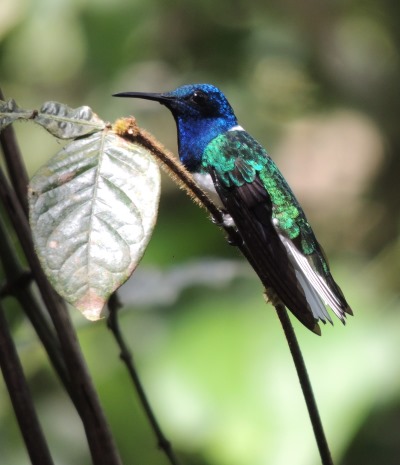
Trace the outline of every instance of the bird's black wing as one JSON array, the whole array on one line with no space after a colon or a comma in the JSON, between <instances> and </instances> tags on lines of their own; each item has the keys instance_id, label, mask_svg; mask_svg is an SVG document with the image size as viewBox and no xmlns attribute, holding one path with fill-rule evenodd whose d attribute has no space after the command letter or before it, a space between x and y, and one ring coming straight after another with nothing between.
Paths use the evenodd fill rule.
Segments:
<instances>
[{"instance_id":1,"label":"bird's black wing","mask_svg":"<svg viewBox=\"0 0 400 465\"><path fill-rule=\"evenodd\" d=\"M227 211L231 216L249 254L251 255L255 270L266 287L272 288L282 302L304 325L315 333L320 334L320 330L317 321L310 308L303 290L297 279L295 270L289 259L287 252L272 223L272 204L268 193L257 175L251 183L244 182L241 186L234 185L228 186L220 181L216 171L211 169L210 173L213 179L215 187ZM240 177L240 168L239 164L234 168L238 170L237 176Z\"/></svg>"}]
</instances>

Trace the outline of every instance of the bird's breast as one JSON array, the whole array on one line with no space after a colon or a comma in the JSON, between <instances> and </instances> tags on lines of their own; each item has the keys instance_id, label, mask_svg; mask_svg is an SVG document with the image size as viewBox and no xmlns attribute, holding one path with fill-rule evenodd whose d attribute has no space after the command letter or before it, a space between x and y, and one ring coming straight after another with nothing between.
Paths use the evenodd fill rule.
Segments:
<instances>
[{"instance_id":1,"label":"bird's breast","mask_svg":"<svg viewBox=\"0 0 400 465\"><path fill-rule=\"evenodd\" d=\"M193 177L196 182L207 195L214 204L215 205L224 212L224 217L223 222L225 226L230 227L234 227L234 222L230 214L226 212L225 207L218 193L215 188L211 175L206 173L192 173Z\"/></svg>"},{"instance_id":2,"label":"bird's breast","mask_svg":"<svg viewBox=\"0 0 400 465\"><path fill-rule=\"evenodd\" d=\"M211 175L207 173L193 173L193 176L196 182L218 208L224 209L224 206L219 195L216 190L212 179Z\"/></svg>"}]
</instances>

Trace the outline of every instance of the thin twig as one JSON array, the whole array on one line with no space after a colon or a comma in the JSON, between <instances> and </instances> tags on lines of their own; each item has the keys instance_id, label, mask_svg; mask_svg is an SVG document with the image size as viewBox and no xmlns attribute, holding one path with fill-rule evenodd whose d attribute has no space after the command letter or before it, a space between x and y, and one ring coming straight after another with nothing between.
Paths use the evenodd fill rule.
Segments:
<instances>
[{"instance_id":1,"label":"thin twig","mask_svg":"<svg viewBox=\"0 0 400 465\"><path fill-rule=\"evenodd\" d=\"M120 358L125 364L135 388L141 404L152 429L156 437L158 446L165 454L171 465L179 465L179 461L177 458L170 442L165 436L154 413L147 397L136 368L134 362L131 351L130 351L122 333L119 323L118 316L118 312L120 305L115 292L108 301L109 315L107 321L108 328L111 330L120 350Z\"/></svg>"},{"instance_id":2,"label":"thin twig","mask_svg":"<svg viewBox=\"0 0 400 465\"><path fill-rule=\"evenodd\" d=\"M171 155L153 136L136 126L135 120L127 119L127 124L134 125L134 130L123 132L117 131L121 136L134 142L142 144L155 155L162 165L166 166L168 173L173 173L173 179L178 178L179 183L200 205L208 210L214 222L224 229L227 234L229 243L237 246L258 275L268 294L270 289L270 285L264 273L242 239L240 233L234 228L224 225L223 220L223 214L210 200L176 158ZM320 417L305 363L296 336L285 307L277 300L273 299L273 304L277 313L284 331L291 353L305 400L321 459L323 465L332 465L332 459Z\"/></svg>"},{"instance_id":3,"label":"thin twig","mask_svg":"<svg viewBox=\"0 0 400 465\"><path fill-rule=\"evenodd\" d=\"M0 302L0 365L13 407L32 465L53 465L53 461L35 411L29 390L18 355L17 351L14 345L2 307Z\"/></svg>"},{"instance_id":4,"label":"thin twig","mask_svg":"<svg viewBox=\"0 0 400 465\"><path fill-rule=\"evenodd\" d=\"M282 304L278 303L275 307L289 346L301 386L314 432L321 459L323 465L333 465L333 462L319 413L312 387L305 364L304 359L288 314L286 308Z\"/></svg>"}]
</instances>

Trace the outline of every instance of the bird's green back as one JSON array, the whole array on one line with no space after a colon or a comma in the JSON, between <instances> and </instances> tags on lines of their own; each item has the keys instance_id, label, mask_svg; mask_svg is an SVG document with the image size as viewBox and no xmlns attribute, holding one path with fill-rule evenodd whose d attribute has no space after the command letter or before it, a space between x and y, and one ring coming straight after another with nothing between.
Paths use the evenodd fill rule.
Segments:
<instances>
[{"instance_id":1,"label":"bird's green back","mask_svg":"<svg viewBox=\"0 0 400 465\"><path fill-rule=\"evenodd\" d=\"M207 146L202 156L202 168L205 173L214 170L220 182L227 188L232 188L241 186L245 183L261 182L273 205L271 220L278 225L279 231L294 242L301 252L306 255L310 255L319 252L319 247L313 232L301 207L285 179L274 162L268 155L265 149L252 137L246 131L228 131L212 140ZM327 271L325 260L321 256L323 268Z\"/></svg>"}]
</instances>

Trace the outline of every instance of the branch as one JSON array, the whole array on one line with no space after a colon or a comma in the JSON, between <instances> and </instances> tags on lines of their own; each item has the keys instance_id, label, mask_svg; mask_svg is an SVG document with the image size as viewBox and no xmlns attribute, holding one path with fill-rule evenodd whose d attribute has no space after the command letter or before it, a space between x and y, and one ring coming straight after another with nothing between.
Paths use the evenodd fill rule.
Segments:
<instances>
[{"instance_id":1,"label":"branch","mask_svg":"<svg viewBox=\"0 0 400 465\"><path fill-rule=\"evenodd\" d=\"M323 465L333 465L333 462L319 413L315 398L300 347L286 309L280 302L274 305L283 329L288 343L298 376L301 387L305 400L315 436L321 459Z\"/></svg>"},{"instance_id":2,"label":"branch","mask_svg":"<svg viewBox=\"0 0 400 465\"><path fill-rule=\"evenodd\" d=\"M15 413L32 465L54 465L36 414L28 387L18 355L11 336L3 310L0 303L0 365Z\"/></svg>"},{"instance_id":3,"label":"branch","mask_svg":"<svg viewBox=\"0 0 400 465\"><path fill-rule=\"evenodd\" d=\"M110 329L120 349L120 358L125 364L135 388L141 404L152 429L156 437L159 448L164 451L171 465L179 465L179 462L175 454L171 444L162 431L149 402L139 376L131 353L120 329L118 318L118 312L120 305L115 292L111 297L108 304L109 314L107 321L108 328Z\"/></svg>"}]
</instances>

